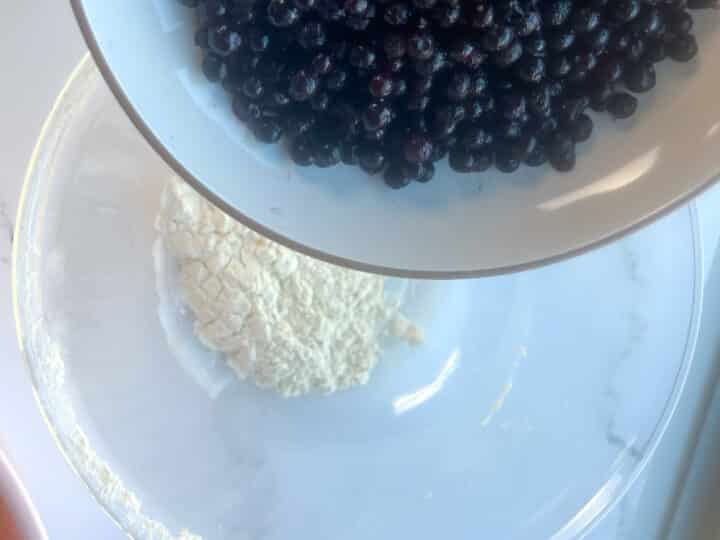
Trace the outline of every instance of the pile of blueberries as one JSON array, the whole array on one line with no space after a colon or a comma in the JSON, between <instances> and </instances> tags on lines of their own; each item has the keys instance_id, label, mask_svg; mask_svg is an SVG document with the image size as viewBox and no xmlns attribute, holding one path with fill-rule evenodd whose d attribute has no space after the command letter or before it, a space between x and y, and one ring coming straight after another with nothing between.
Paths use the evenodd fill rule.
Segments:
<instances>
[{"instance_id":1,"label":"pile of blueberries","mask_svg":"<svg viewBox=\"0 0 720 540\"><path fill-rule=\"evenodd\" d=\"M696 56L698 47L692 32L693 21L687 9L711 8L715 0L178 0L186 6L198 9L200 23L194 42L204 50L203 71L209 80L220 83L232 95L234 115L247 124L259 141L271 144L287 138L293 161L302 166L330 167L341 162L359 166L370 174L383 173L386 184L393 188L431 180L435 171L433 163L447 156L451 167L458 172L481 172L493 166L509 174L524 164L534 167L547 162L558 171L568 171L575 166L576 145L588 139L594 127L588 109L621 119L631 116L637 108L636 94L651 90L656 84L655 64L668 57L684 63Z\"/></svg>"}]
</instances>

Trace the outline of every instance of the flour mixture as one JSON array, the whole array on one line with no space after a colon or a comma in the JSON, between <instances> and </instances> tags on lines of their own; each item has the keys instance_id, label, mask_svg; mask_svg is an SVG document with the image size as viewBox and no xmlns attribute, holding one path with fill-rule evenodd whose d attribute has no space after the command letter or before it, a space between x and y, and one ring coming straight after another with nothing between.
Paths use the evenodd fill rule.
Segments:
<instances>
[{"instance_id":1,"label":"flour mixture","mask_svg":"<svg viewBox=\"0 0 720 540\"><path fill-rule=\"evenodd\" d=\"M381 340L387 335L415 344L423 340L421 331L400 313L400 300L387 294L383 277L337 267L296 253L257 234L220 211L181 181L175 180L166 188L156 226L167 249L179 265L179 284L183 299L194 315L194 333L208 348L223 352L228 363L240 378L251 377L259 387L274 389L286 397L315 392L329 393L367 382L381 352Z\"/></svg>"}]
</instances>

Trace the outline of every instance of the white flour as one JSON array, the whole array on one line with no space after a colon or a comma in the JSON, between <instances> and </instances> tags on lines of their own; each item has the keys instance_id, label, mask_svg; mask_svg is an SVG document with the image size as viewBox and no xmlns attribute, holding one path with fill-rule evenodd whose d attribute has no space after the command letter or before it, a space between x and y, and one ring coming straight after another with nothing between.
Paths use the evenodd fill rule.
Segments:
<instances>
[{"instance_id":1,"label":"white flour","mask_svg":"<svg viewBox=\"0 0 720 540\"><path fill-rule=\"evenodd\" d=\"M225 215L181 181L176 180L166 189L156 225L168 250L179 266L179 284L183 298L195 316L194 333L209 349L221 351L239 378L251 377L259 387L275 389L285 397L315 392L329 393L367 382L381 351L381 337L388 333L415 344L422 341L422 333L399 312L400 300L387 294L384 278L338 267L298 254L259 235Z\"/></svg>"}]
</instances>

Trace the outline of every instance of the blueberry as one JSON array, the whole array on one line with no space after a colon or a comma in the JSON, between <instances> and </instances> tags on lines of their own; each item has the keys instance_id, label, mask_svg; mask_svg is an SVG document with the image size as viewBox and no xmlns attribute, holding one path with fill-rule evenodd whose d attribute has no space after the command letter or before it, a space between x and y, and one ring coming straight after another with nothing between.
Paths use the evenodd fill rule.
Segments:
<instances>
[{"instance_id":1,"label":"blueberry","mask_svg":"<svg viewBox=\"0 0 720 540\"><path fill-rule=\"evenodd\" d=\"M430 181L434 176L435 172L435 168L432 162L428 162L422 164L421 170L419 175L415 179L417 182L426 183Z\"/></svg>"},{"instance_id":2,"label":"blueberry","mask_svg":"<svg viewBox=\"0 0 720 540\"><path fill-rule=\"evenodd\" d=\"M432 157L433 146L432 142L426 137L417 135L411 135L405 142L403 149L405 159L410 162L417 163L428 161Z\"/></svg>"},{"instance_id":3,"label":"blueberry","mask_svg":"<svg viewBox=\"0 0 720 540\"><path fill-rule=\"evenodd\" d=\"M542 16L543 22L549 26L554 27L563 25L570 15L572 8L572 4L571 0L550 0L545 2L542 8Z\"/></svg>"},{"instance_id":4,"label":"blueberry","mask_svg":"<svg viewBox=\"0 0 720 540\"><path fill-rule=\"evenodd\" d=\"M384 19L387 24L394 26L402 26L408 23L410 16L410 10L407 4L403 2L399 2L391 5L385 10Z\"/></svg>"},{"instance_id":5,"label":"blueberry","mask_svg":"<svg viewBox=\"0 0 720 540\"><path fill-rule=\"evenodd\" d=\"M655 70L652 64L648 62L644 63L631 64L625 71L624 75L624 79L625 84L630 91L639 93L648 91L654 87L656 83L656 79Z\"/></svg>"},{"instance_id":6,"label":"blueberry","mask_svg":"<svg viewBox=\"0 0 720 540\"><path fill-rule=\"evenodd\" d=\"M297 22L300 16L299 9L286 0L271 0L267 9L268 19L271 23L273 25L280 28L285 28L291 26Z\"/></svg>"},{"instance_id":7,"label":"blueberry","mask_svg":"<svg viewBox=\"0 0 720 540\"><path fill-rule=\"evenodd\" d=\"M356 143L348 141L343 141L340 146L340 150L341 160L344 164L349 165L356 165L358 162L358 146Z\"/></svg>"},{"instance_id":8,"label":"blueberry","mask_svg":"<svg viewBox=\"0 0 720 540\"><path fill-rule=\"evenodd\" d=\"M353 67L361 69L367 69L374 64L376 56L372 50L366 46L362 45L356 45L350 49L349 62Z\"/></svg>"},{"instance_id":9,"label":"blueberry","mask_svg":"<svg viewBox=\"0 0 720 540\"><path fill-rule=\"evenodd\" d=\"M322 47L327 40L324 26L321 22L313 21L307 23L301 27L298 36L298 42L304 49L314 49Z\"/></svg>"},{"instance_id":10,"label":"blueberry","mask_svg":"<svg viewBox=\"0 0 720 540\"><path fill-rule=\"evenodd\" d=\"M406 40L403 36L396 34L391 34L386 36L384 42L384 48L386 55L390 58L400 58L404 56L406 52L407 46Z\"/></svg>"},{"instance_id":11,"label":"blueberry","mask_svg":"<svg viewBox=\"0 0 720 540\"><path fill-rule=\"evenodd\" d=\"M217 55L226 56L239 49L242 44L242 38L240 34L229 26L225 24L221 24L210 28L208 32L208 48Z\"/></svg>"},{"instance_id":12,"label":"blueberry","mask_svg":"<svg viewBox=\"0 0 720 540\"><path fill-rule=\"evenodd\" d=\"M409 37L407 49L410 57L416 60L427 60L432 57L435 48L434 39L428 33L417 33Z\"/></svg>"},{"instance_id":13,"label":"blueberry","mask_svg":"<svg viewBox=\"0 0 720 540\"><path fill-rule=\"evenodd\" d=\"M329 95L325 92L317 92L311 96L310 100L310 104L313 111L319 112L323 112L327 110L330 103Z\"/></svg>"},{"instance_id":14,"label":"blueberry","mask_svg":"<svg viewBox=\"0 0 720 540\"><path fill-rule=\"evenodd\" d=\"M313 160L315 165L322 168L330 167L339 163L341 160L339 144L334 142L329 142L323 144L317 145L313 154Z\"/></svg>"},{"instance_id":15,"label":"blueberry","mask_svg":"<svg viewBox=\"0 0 720 540\"><path fill-rule=\"evenodd\" d=\"M698 51L697 43L693 35L679 35L668 44L668 55L674 60L680 62L687 62L693 59L696 55Z\"/></svg>"},{"instance_id":16,"label":"blueberry","mask_svg":"<svg viewBox=\"0 0 720 540\"><path fill-rule=\"evenodd\" d=\"M377 74L370 79L369 86L369 91L372 96L379 99L389 96L393 91L393 81L391 77L383 74Z\"/></svg>"},{"instance_id":17,"label":"blueberry","mask_svg":"<svg viewBox=\"0 0 720 540\"><path fill-rule=\"evenodd\" d=\"M530 153L529 153L524 161L525 164L529 166L534 167L540 166L547 162L547 158L544 145L538 143Z\"/></svg>"},{"instance_id":18,"label":"blueberry","mask_svg":"<svg viewBox=\"0 0 720 540\"><path fill-rule=\"evenodd\" d=\"M587 114L582 114L570 125L569 129L572 139L577 143L583 142L589 139L593 130L593 121Z\"/></svg>"},{"instance_id":19,"label":"blueberry","mask_svg":"<svg viewBox=\"0 0 720 540\"><path fill-rule=\"evenodd\" d=\"M445 29L450 28L456 25L462 14L460 6L444 4L434 8L432 16L437 23L439 27Z\"/></svg>"},{"instance_id":20,"label":"blueberry","mask_svg":"<svg viewBox=\"0 0 720 540\"><path fill-rule=\"evenodd\" d=\"M573 12L570 24L573 30L577 33L584 33L593 31L600 24L601 20L600 13L589 7L582 7Z\"/></svg>"},{"instance_id":21,"label":"blueberry","mask_svg":"<svg viewBox=\"0 0 720 540\"><path fill-rule=\"evenodd\" d=\"M542 81L545 75L545 61L541 57L525 56L515 65L515 73L518 78L528 83L538 83Z\"/></svg>"},{"instance_id":22,"label":"blueberry","mask_svg":"<svg viewBox=\"0 0 720 540\"><path fill-rule=\"evenodd\" d=\"M495 163L496 168L501 172L506 173L512 173L516 171L520 166L520 161L516 159L512 158L508 152L501 151L497 153Z\"/></svg>"},{"instance_id":23,"label":"blueberry","mask_svg":"<svg viewBox=\"0 0 720 540\"><path fill-rule=\"evenodd\" d=\"M348 14L353 15L362 15L366 13L368 9L369 4L368 0L345 0L344 5L344 9Z\"/></svg>"},{"instance_id":24,"label":"blueberry","mask_svg":"<svg viewBox=\"0 0 720 540\"><path fill-rule=\"evenodd\" d=\"M498 25L494 25L484 32L481 37L481 44L485 50L492 52L500 51L510 45L514 38L514 31L508 26Z\"/></svg>"},{"instance_id":25,"label":"blueberry","mask_svg":"<svg viewBox=\"0 0 720 540\"><path fill-rule=\"evenodd\" d=\"M347 78L347 74L344 70L336 69L329 74L325 80L325 85L328 90L337 92L341 90L345 85Z\"/></svg>"},{"instance_id":26,"label":"blueberry","mask_svg":"<svg viewBox=\"0 0 720 540\"><path fill-rule=\"evenodd\" d=\"M358 150L358 162L361 168L370 174L376 174L382 170L385 164L385 157L381 149L370 145L360 146Z\"/></svg>"},{"instance_id":27,"label":"blueberry","mask_svg":"<svg viewBox=\"0 0 720 540\"><path fill-rule=\"evenodd\" d=\"M522 55L522 43L518 40L513 40L507 47L493 54L493 59L495 64L500 67L507 67L519 60Z\"/></svg>"},{"instance_id":28,"label":"blueberry","mask_svg":"<svg viewBox=\"0 0 720 540\"><path fill-rule=\"evenodd\" d=\"M223 80L227 75L227 66L224 60L216 54L212 53L209 53L204 56L202 66L202 71L207 79L212 82L218 82Z\"/></svg>"},{"instance_id":29,"label":"blueberry","mask_svg":"<svg viewBox=\"0 0 720 540\"><path fill-rule=\"evenodd\" d=\"M558 132L548 140L546 148L547 156L550 163L558 172L566 172L574 168L576 159L575 152L575 144L570 136L562 132Z\"/></svg>"},{"instance_id":30,"label":"blueberry","mask_svg":"<svg viewBox=\"0 0 720 540\"><path fill-rule=\"evenodd\" d=\"M283 133L280 123L276 119L266 117L259 119L251 124L251 129L257 140L263 143L273 143L278 141L281 137Z\"/></svg>"},{"instance_id":31,"label":"blueberry","mask_svg":"<svg viewBox=\"0 0 720 540\"><path fill-rule=\"evenodd\" d=\"M446 91L448 99L452 101L462 101L467 97L471 89L471 85L472 79L468 73L461 71L457 71L452 73L447 86L447 91Z\"/></svg>"},{"instance_id":32,"label":"blueberry","mask_svg":"<svg viewBox=\"0 0 720 540\"><path fill-rule=\"evenodd\" d=\"M235 115L241 122L250 122L259 119L262 113L262 112L258 104L248 100L243 96L238 94L233 97L232 108Z\"/></svg>"},{"instance_id":33,"label":"blueberry","mask_svg":"<svg viewBox=\"0 0 720 540\"><path fill-rule=\"evenodd\" d=\"M471 150L476 150L489 145L492 144L493 140L492 134L484 127L480 125L472 125L464 129L460 138L460 144L465 148Z\"/></svg>"},{"instance_id":34,"label":"blueberry","mask_svg":"<svg viewBox=\"0 0 720 540\"><path fill-rule=\"evenodd\" d=\"M256 100L261 98L265 90L264 85L262 81L256 77L248 77L242 85L242 92L247 98L252 100Z\"/></svg>"},{"instance_id":35,"label":"blueberry","mask_svg":"<svg viewBox=\"0 0 720 540\"><path fill-rule=\"evenodd\" d=\"M310 166L313 162L313 147L308 138L304 137L297 137L292 142L290 146L290 155L293 162L301 166Z\"/></svg>"},{"instance_id":36,"label":"blueberry","mask_svg":"<svg viewBox=\"0 0 720 540\"><path fill-rule=\"evenodd\" d=\"M364 112L362 118L364 127L368 131L375 131L388 125L392 119L392 112L388 105L378 102L369 105Z\"/></svg>"},{"instance_id":37,"label":"blueberry","mask_svg":"<svg viewBox=\"0 0 720 540\"><path fill-rule=\"evenodd\" d=\"M449 157L449 163L451 168L456 171L464 173L473 171L476 163L475 156L472 151L460 148L454 148L450 150Z\"/></svg>"},{"instance_id":38,"label":"blueberry","mask_svg":"<svg viewBox=\"0 0 720 540\"><path fill-rule=\"evenodd\" d=\"M392 163L385 169L384 178L386 185L394 189L400 189L410 184L412 180L404 174L402 163Z\"/></svg>"},{"instance_id":39,"label":"blueberry","mask_svg":"<svg viewBox=\"0 0 720 540\"><path fill-rule=\"evenodd\" d=\"M300 70L291 77L289 88L289 93L292 99L296 101L306 101L318 90L319 82L317 78L304 70Z\"/></svg>"},{"instance_id":40,"label":"blueberry","mask_svg":"<svg viewBox=\"0 0 720 540\"><path fill-rule=\"evenodd\" d=\"M633 115L637 108L637 99L630 94L625 92L620 92L613 95L607 100L606 107L608 111L616 118L621 119L627 118Z\"/></svg>"}]
</instances>

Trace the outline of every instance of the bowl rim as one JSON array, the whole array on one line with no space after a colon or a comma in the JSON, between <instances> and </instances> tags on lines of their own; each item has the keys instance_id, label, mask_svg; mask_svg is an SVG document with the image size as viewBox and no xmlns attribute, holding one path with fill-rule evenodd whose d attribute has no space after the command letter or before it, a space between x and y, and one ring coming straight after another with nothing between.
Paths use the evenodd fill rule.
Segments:
<instances>
[{"instance_id":1,"label":"bowl rim","mask_svg":"<svg viewBox=\"0 0 720 540\"><path fill-rule=\"evenodd\" d=\"M291 239L259 223L230 205L203 185L165 146L153 132L142 116L135 108L116 77L100 47L85 8L85 0L70 0L71 7L90 53L103 78L117 101L136 128L153 149L173 171L204 197L233 218L258 233L284 246L303 254L328 263L368 273L407 278L440 280L488 277L524 271L563 261L601 247L637 230L666 215L703 192L720 180L720 167L697 186L682 193L664 205L634 219L618 229L585 243L562 252L523 263L500 266L488 269L432 271L390 267L361 262L317 249Z\"/></svg>"}]
</instances>

